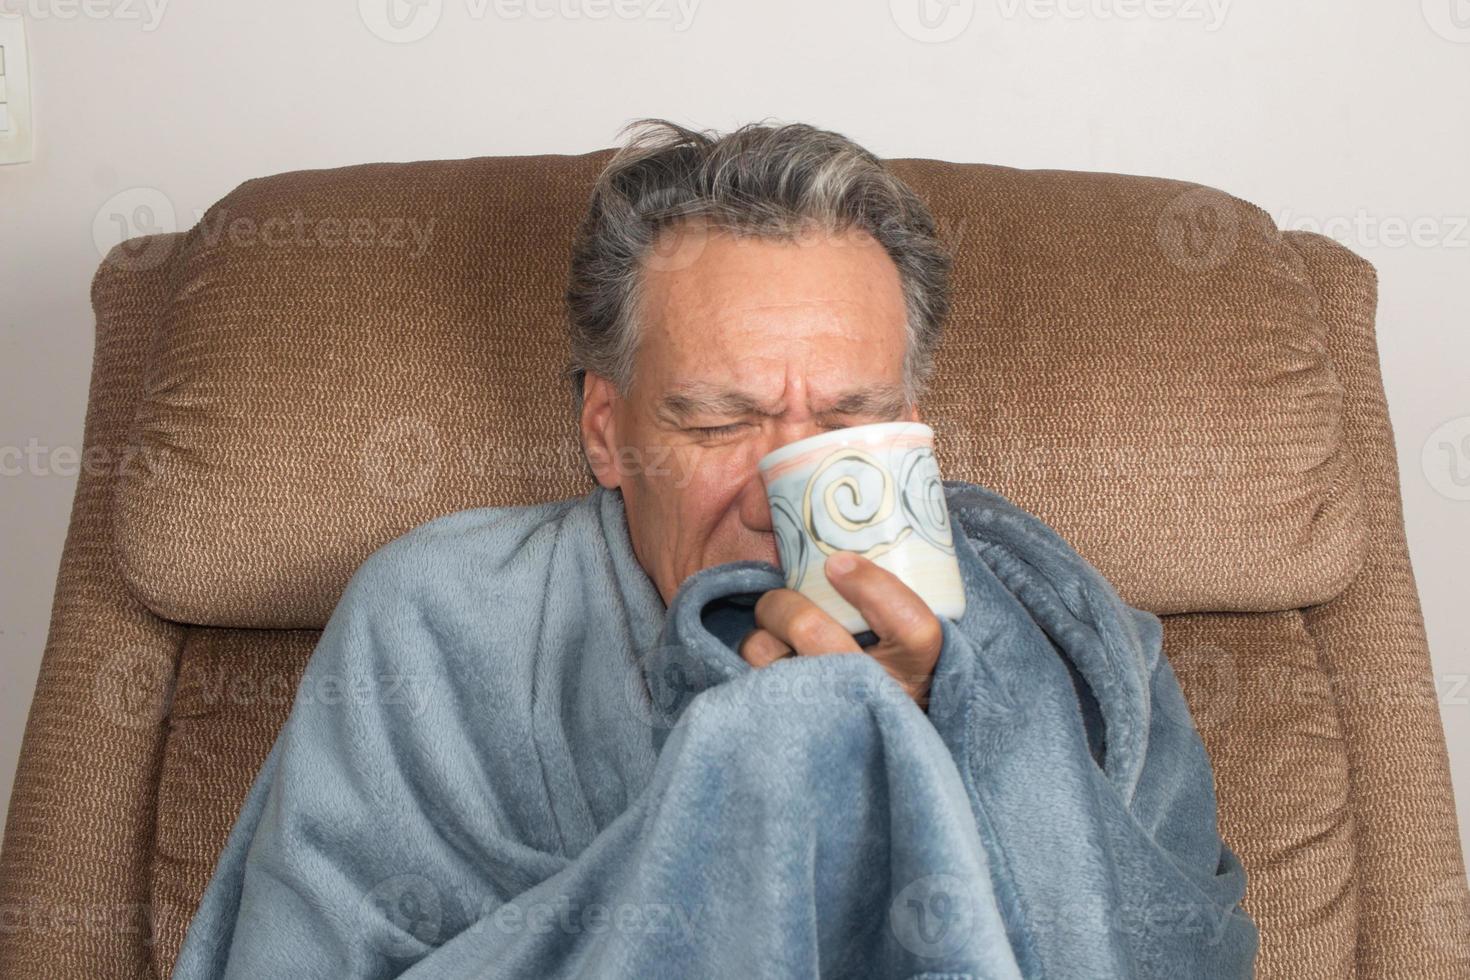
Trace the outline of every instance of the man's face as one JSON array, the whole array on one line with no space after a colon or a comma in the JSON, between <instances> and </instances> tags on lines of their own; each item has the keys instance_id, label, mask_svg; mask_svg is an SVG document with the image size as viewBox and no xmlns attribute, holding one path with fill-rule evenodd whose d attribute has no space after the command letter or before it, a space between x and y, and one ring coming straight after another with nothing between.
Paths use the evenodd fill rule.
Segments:
<instances>
[{"instance_id":1,"label":"man's face","mask_svg":"<svg viewBox=\"0 0 1470 980\"><path fill-rule=\"evenodd\" d=\"M916 406L905 406L902 385L905 309L898 270L881 245L864 232L835 236L814 233L793 244L746 238L688 223L666 232L644 267L640 341L632 390L622 399L606 379L587 374L581 430L592 468L602 486L622 489L634 551L668 605L684 579L700 569L743 558L779 563L766 495L756 465L763 455L787 443L835 428L874 422L919 419Z\"/></svg>"}]
</instances>

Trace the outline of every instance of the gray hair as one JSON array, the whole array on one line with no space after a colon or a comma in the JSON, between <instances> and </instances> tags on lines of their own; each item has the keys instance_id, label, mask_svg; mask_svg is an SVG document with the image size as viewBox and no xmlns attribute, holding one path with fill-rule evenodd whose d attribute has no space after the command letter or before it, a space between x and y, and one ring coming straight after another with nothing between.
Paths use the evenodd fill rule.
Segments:
<instances>
[{"instance_id":1,"label":"gray hair","mask_svg":"<svg viewBox=\"0 0 1470 980\"><path fill-rule=\"evenodd\" d=\"M898 268L906 305L906 341L903 385L909 406L917 403L930 381L941 328L949 309L950 254L938 237L933 216L920 198L869 151L840 134L797 123L773 126L753 122L723 136L712 131L696 132L663 119L639 119L622 130L633 134L599 174L574 244L567 295L572 359L563 376L571 380L575 412L581 414L584 376L589 371L604 377L625 397L631 387L639 333L640 273L645 257L664 229L687 219L702 219L713 229L785 242L812 228L832 235L861 228L883 246Z\"/></svg>"}]
</instances>

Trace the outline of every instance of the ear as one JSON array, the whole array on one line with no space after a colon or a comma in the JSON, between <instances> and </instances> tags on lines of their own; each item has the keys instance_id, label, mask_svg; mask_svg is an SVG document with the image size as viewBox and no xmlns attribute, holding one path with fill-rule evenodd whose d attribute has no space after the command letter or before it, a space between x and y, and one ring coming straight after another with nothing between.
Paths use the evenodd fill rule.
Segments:
<instances>
[{"instance_id":1,"label":"ear","mask_svg":"<svg viewBox=\"0 0 1470 980\"><path fill-rule=\"evenodd\" d=\"M616 464L619 446L615 410L619 397L613 385L601 376L586 372L583 383L583 404L580 423L582 441L590 466L600 485L608 489L619 488L621 481L621 474Z\"/></svg>"},{"instance_id":2,"label":"ear","mask_svg":"<svg viewBox=\"0 0 1470 980\"><path fill-rule=\"evenodd\" d=\"M919 407L917 402L910 407L908 421L917 422L921 422Z\"/></svg>"}]
</instances>

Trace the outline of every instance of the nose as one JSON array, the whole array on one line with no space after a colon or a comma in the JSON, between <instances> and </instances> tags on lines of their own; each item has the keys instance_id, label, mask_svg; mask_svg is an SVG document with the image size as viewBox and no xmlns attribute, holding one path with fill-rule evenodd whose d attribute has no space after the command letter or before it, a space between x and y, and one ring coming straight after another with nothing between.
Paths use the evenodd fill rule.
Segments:
<instances>
[{"instance_id":1,"label":"nose","mask_svg":"<svg viewBox=\"0 0 1470 980\"><path fill-rule=\"evenodd\" d=\"M743 524L750 530L768 534L773 533L773 524L766 489L757 465L753 468L741 492L740 503L740 515ZM780 447L824 431L812 418L798 423L788 423L778 431L770 433L766 444L760 448L760 454L756 460Z\"/></svg>"},{"instance_id":2,"label":"nose","mask_svg":"<svg viewBox=\"0 0 1470 980\"><path fill-rule=\"evenodd\" d=\"M747 550L742 551L742 556L748 559L763 560L779 567L781 563L775 537L770 508L764 484L756 471L741 489L739 500L739 517L746 530L754 539Z\"/></svg>"},{"instance_id":3,"label":"nose","mask_svg":"<svg viewBox=\"0 0 1470 980\"><path fill-rule=\"evenodd\" d=\"M742 489L739 510L742 523L750 530L761 533L773 533L773 527L769 504L764 484L758 471L751 475Z\"/></svg>"}]
</instances>

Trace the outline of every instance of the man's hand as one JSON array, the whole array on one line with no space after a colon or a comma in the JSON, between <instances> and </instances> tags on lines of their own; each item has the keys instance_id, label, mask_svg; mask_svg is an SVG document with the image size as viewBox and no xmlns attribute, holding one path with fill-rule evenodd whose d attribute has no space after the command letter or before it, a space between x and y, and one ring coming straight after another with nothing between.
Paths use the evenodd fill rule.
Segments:
<instances>
[{"instance_id":1,"label":"man's hand","mask_svg":"<svg viewBox=\"0 0 1470 980\"><path fill-rule=\"evenodd\" d=\"M852 552L835 552L825 562L826 575L838 593L860 611L879 641L864 651L850 633L806 596L785 587L763 593L754 608L757 628L740 640L739 656L758 669L784 657L844 652L866 652L877 660L922 709L926 710L931 679L943 642L942 627L936 615L918 595L891 572ZM844 559L851 564L844 570Z\"/></svg>"}]
</instances>

